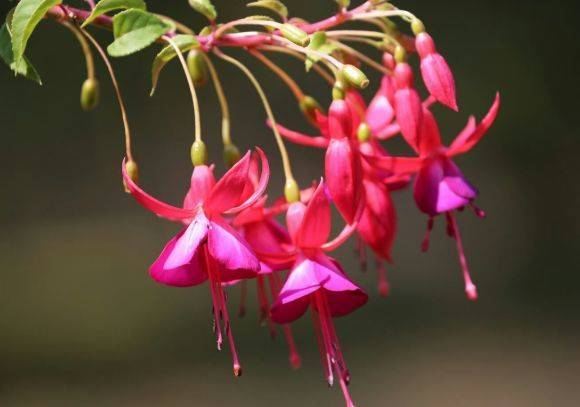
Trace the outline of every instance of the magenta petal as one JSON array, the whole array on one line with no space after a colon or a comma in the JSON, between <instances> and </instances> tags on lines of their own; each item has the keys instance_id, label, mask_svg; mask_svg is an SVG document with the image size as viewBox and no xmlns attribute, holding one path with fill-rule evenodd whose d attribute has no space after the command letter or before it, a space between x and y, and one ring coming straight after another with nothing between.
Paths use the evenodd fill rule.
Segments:
<instances>
[{"instance_id":1,"label":"magenta petal","mask_svg":"<svg viewBox=\"0 0 580 407\"><path fill-rule=\"evenodd\" d=\"M151 266L149 270L151 277L156 281L165 285L179 287L187 287L202 284L207 278L207 274L202 265L202 252L200 251L190 259L188 263L172 268L166 266L167 259L173 251L177 241L184 235L185 229L180 234L175 237L167 244L158 258Z\"/></svg>"},{"instance_id":2,"label":"magenta petal","mask_svg":"<svg viewBox=\"0 0 580 407\"><path fill-rule=\"evenodd\" d=\"M226 270L221 273L225 273L239 270L242 274L246 276L245 278L252 277L260 270L260 263L250 247L241 236L222 219L218 219L211 220L208 236L208 246L209 254Z\"/></svg>"},{"instance_id":3,"label":"magenta petal","mask_svg":"<svg viewBox=\"0 0 580 407\"><path fill-rule=\"evenodd\" d=\"M469 200L475 199L477 195L477 190L467 180L459 168L450 160L445 160L443 164L444 171L445 175L444 182L454 193L460 196Z\"/></svg>"},{"instance_id":4,"label":"magenta petal","mask_svg":"<svg viewBox=\"0 0 580 407\"><path fill-rule=\"evenodd\" d=\"M331 315L334 317L344 316L354 311L365 304L368 300L368 296L363 289L350 280L338 262L331 258L324 256L317 257L318 264L326 269L323 272L327 273L327 278L323 286L330 310Z\"/></svg>"},{"instance_id":5,"label":"magenta petal","mask_svg":"<svg viewBox=\"0 0 580 407\"><path fill-rule=\"evenodd\" d=\"M421 59L421 71L424 82L431 95L432 95L441 103L456 111L458 110L455 91L455 82L451 70L443 57L437 53L432 53Z\"/></svg>"},{"instance_id":6,"label":"magenta petal","mask_svg":"<svg viewBox=\"0 0 580 407\"><path fill-rule=\"evenodd\" d=\"M184 208L193 209L203 203L215 185L215 178L213 174L213 165L208 167L207 165L198 165L194 167L191 179L191 186L184 200Z\"/></svg>"},{"instance_id":7,"label":"magenta petal","mask_svg":"<svg viewBox=\"0 0 580 407\"><path fill-rule=\"evenodd\" d=\"M167 269L173 269L189 263L198 250L200 246L205 240L207 238L209 222L201 211L193 220L190 224L176 241L172 250L167 257L164 266Z\"/></svg>"},{"instance_id":8,"label":"magenta petal","mask_svg":"<svg viewBox=\"0 0 580 407\"><path fill-rule=\"evenodd\" d=\"M264 153L260 148L256 148L257 153L260 158L262 168L261 171L260 177L254 189L254 192L248 197L244 199L244 190L241 195L241 199L244 201L239 205L226 211L225 213L230 214L237 213L253 205L264 193L266 189L269 180L270 172L268 161ZM251 160L251 167L253 165ZM246 186L249 185L247 181Z\"/></svg>"},{"instance_id":9,"label":"magenta petal","mask_svg":"<svg viewBox=\"0 0 580 407\"><path fill-rule=\"evenodd\" d=\"M154 198L136 185L128 175L125 168L126 166L126 160L124 160L122 166L122 172L124 181L132 196L136 199L138 203L158 216L175 221L193 218L194 214L193 210L175 207L158 200Z\"/></svg>"},{"instance_id":10,"label":"magenta petal","mask_svg":"<svg viewBox=\"0 0 580 407\"><path fill-rule=\"evenodd\" d=\"M241 198L248 180L248 174L250 166L251 153L248 151L216 184L207 198L204 203L204 207L208 215L220 214L240 204Z\"/></svg>"}]
</instances>

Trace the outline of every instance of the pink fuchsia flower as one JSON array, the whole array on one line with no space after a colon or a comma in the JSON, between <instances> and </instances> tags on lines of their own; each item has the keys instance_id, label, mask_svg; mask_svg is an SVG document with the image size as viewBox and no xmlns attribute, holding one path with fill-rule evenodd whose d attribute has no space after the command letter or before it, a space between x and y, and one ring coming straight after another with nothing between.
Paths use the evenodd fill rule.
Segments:
<instances>
[{"instance_id":1,"label":"pink fuchsia flower","mask_svg":"<svg viewBox=\"0 0 580 407\"><path fill-rule=\"evenodd\" d=\"M326 196L324 182L320 183L307 206L299 202L291 204L287 212L287 224L289 232L295 246L294 263L287 279L278 297L271 310L273 321L280 323L289 323L301 317L310 306L313 313L326 380L329 384L333 384L334 372L338 376L341 388L348 406L354 406L347 388L350 378L333 325L332 318L349 314L366 303L368 298L362 289L349 279L338 263L324 253L335 248L345 240L355 230L351 225L347 226L336 240L327 243L331 229L331 217L329 200Z\"/></svg>"},{"instance_id":2,"label":"pink fuchsia flower","mask_svg":"<svg viewBox=\"0 0 580 407\"><path fill-rule=\"evenodd\" d=\"M477 195L477 190L467 180L459 168L453 163L452 158L469 151L480 141L492 125L498 114L500 103L500 97L498 93L495 100L487 115L477 125L474 117L470 117L467 126L456 138L449 147L442 146L440 133L434 117L428 109L424 109L424 123L421 141L418 146L419 157L388 157L366 156L370 163L382 169L401 174L417 173L414 189L415 200L420 210L429 216L428 230L423 246L424 250L428 249L429 233L433 225L433 217L445 213L448 224L449 234L456 239L465 285L465 290L469 299L473 300L477 299L477 289L471 280L458 227L455 219L454 212L470 205L478 216L483 216L483 212L472 204Z\"/></svg>"},{"instance_id":3,"label":"pink fuchsia flower","mask_svg":"<svg viewBox=\"0 0 580 407\"><path fill-rule=\"evenodd\" d=\"M213 173L213 167L199 165L194 168L190 188L185 198L183 208L175 207L153 198L133 182L123 167L123 179L134 198L143 206L160 217L185 223L186 227L166 245L159 257L150 268L150 273L153 279L162 284L178 287L185 287L198 285L209 279L214 315L218 349L221 349L223 340L221 322L227 335L233 358L235 376L241 375L241 369L231 329L231 325L222 284L236 280L255 277L260 269L260 262L249 245L227 222L223 216L235 214L251 206L263 195L269 179L269 166L263 151L256 149L263 165L258 187L248 196L245 192L248 186L251 154L249 152L216 183Z\"/></svg>"},{"instance_id":4,"label":"pink fuchsia flower","mask_svg":"<svg viewBox=\"0 0 580 407\"><path fill-rule=\"evenodd\" d=\"M416 48L421 60L421 71L424 83L432 96L441 103L456 111L458 110L454 77L446 61L437 51L432 37L427 32L421 32L416 37Z\"/></svg>"}]
</instances>

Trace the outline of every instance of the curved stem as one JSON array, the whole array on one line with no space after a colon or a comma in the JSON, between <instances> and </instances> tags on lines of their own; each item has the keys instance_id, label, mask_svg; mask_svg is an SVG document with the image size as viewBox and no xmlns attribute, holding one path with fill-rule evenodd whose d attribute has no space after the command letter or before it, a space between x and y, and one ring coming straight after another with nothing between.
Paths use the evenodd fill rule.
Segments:
<instances>
[{"instance_id":1,"label":"curved stem","mask_svg":"<svg viewBox=\"0 0 580 407\"><path fill-rule=\"evenodd\" d=\"M297 83L282 69L268 58L257 50L253 49L253 50L248 51L253 55L277 75L278 75L283 82L287 85L294 95L297 100L300 101L304 98L304 94Z\"/></svg>"},{"instance_id":2,"label":"curved stem","mask_svg":"<svg viewBox=\"0 0 580 407\"><path fill-rule=\"evenodd\" d=\"M375 31L361 30L332 30L325 33L330 38L340 37L344 36L365 37L378 38L383 39L386 34Z\"/></svg>"},{"instance_id":3,"label":"curved stem","mask_svg":"<svg viewBox=\"0 0 580 407\"><path fill-rule=\"evenodd\" d=\"M286 181L293 181L294 179L289 158L283 139L277 129L277 123L271 108L271 106L263 89L251 71L246 66L236 59L221 52L218 48L214 48L213 52L220 58L238 67L248 78L252 83L260 97L272 126L272 127L280 153L282 160Z\"/></svg>"},{"instance_id":4,"label":"curved stem","mask_svg":"<svg viewBox=\"0 0 580 407\"><path fill-rule=\"evenodd\" d=\"M81 46L86 62L87 76L90 80L95 78L95 73L94 60L93 55L91 51L90 46L86 38L83 34L75 25L65 21L61 23L67 28L74 34Z\"/></svg>"},{"instance_id":5,"label":"curved stem","mask_svg":"<svg viewBox=\"0 0 580 407\"><path fill-rule=\"evenodd\" d=\"M292 50L279 46L270 45L266 45L259 48L266 51L282 53L289 55L300 60L304 62L306 60L306 56L302 54ZM322 68L318 64L314 64L312 68L324 79L333 87L335 81L332 75L328 73Z\"/></svg>"},{"instance_id":6,"label":"curved stem","mask_svg":"<svg viewBox=\"0 0 580 407\"><path fill-rule=\"evenodd\" d=\"M182 54L182 52L175 42L168 36L164 36L161 38L173 47L179 59L183 69L187 81L191 95L194 110L195 130L195 141L201 141L201 122L199 102L193 81L189 72L188 66L186 61Z\"/></svg>"},{"instance_id":7,"label":"curved stem","mask_svg":"<svg viewBox=\"0 0 580 407\"><path fill-rule=\"evenodd\" d=\"M334 44L340 49L350 54L376 70L384 74L390 74L390 70L375 61L364 54L353 48L334 40Z\"/></svg>"},{"instance_id":8,"label":"curved stem","mask_svg":"<svg viewBox=\"0 0 580 407\"><path fill-rule=\"evenodd\" d=\"M80 30L85 37L91 42L102 58L108 70L114 88L121 112L125 135L125 141L126 157L129 162L134 161L131 148L131 134L126 109L125 104L112 66L105 52L96 40L84 29L80 28Z\"/></svg>"},{"instance_id":9,"label":"curved stem","mask_svg":"<svg viewBox=\"0 0 580 407\"><path fill-rule=\"evenodd\" d=\"M204 52L202 54L205 61L208 67L216 92L220 105L222 112L222 139L224 146L230 145L232 143L231 139L230 124L230 116L229 105L226 98L221 81L213 63L207 54Z\"/></svg>"},{"instance_id":10,"label":"curved stem","mask_svg":"<svg viewBox=\"0 0 580 407\"><path fill-rule=\"evenodd\" d=\"M388 10L384 11L378 10L379 11L374 11L353 15L351 19L354 20L365 20L383 17L400 17L406 20L406 21L410 21L416 19L415 15L407 11L403 10Z\"/></svg>"}]
</instances>

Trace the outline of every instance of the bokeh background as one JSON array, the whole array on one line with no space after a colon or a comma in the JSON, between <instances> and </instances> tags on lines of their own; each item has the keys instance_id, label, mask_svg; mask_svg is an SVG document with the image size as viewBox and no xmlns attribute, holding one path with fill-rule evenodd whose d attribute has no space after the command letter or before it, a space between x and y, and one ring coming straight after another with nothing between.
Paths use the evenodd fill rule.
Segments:
<instances>
[{"instance_id":1,"label":"bokeh background","mask_svg":"<svg viewBox=\"0 0 580 407\"><path fill-rule=\"evenodd\" d=\"M504 97L501 116L484 142L457 162L482 193L477 203L490 215L483 222L466 213L458 216L471 266L482 297L476 304L465 301L454 244L446 237L441 223L437 224L430 253L419 253L426 220L414 206L410 192L396 194L400 231L394 251L396 263L390 270L392 297L383 300L376 295L374 272L360 273L350 245L336 255L372 295L367 307L336 322L352 375L352 393L359 406L575 406L580 404L579 294L578 81L577 5L571 1L537 2L507 1L413 0L399 4L422 17L455 71L462 112L456 115L437 108L446 140L453 138L471 112L482 117L498 88ZM246 318L233 323L245 371L240 381L231 376L229 351L216 352L212 332L208 288L174 289L158 286L147 276L147 268L177 227L152 217L122 191L119 173L123 150L121 123L111 87L102 64L98 64L103 90L101 107L89 114L81 112L77 99L85 71L81 53L69 31L46 21L33 36L28 53L46 81L41 88L0 68L1 122L0 173L0 406L330 406L343 404L339 389L328 390L323 380L309 317L294 325L304 367L298 373L288 369L286 347L281 337L272 342L252 306ZM114 62L127 102L144 187L176 204L183 196L190 175L189 148L193 134L190 101L179 67L175 62L163 72L157 96L148 98L150 65L156 50L152 49ZM243 150L259 144L268 152L273 170L272 195L281 190L280 163L254 90L235 68L218 63L233 108L233 138ZM280 122L309 131L286 88L258 63L233 50L252 66L266 85ZM210 85L201 90L204 134L220 172L219 109ZM292 146L295 170L303 185L320 176L322 153ZM149 7L199 29L203 22L189 8L186 1L152 1ZM315 75L306 76L296 60L275 58L319 100L328 104L329 92ZM332 0L288 1L292 14L314 20L328 15L334 8ZM224 20L249 13L241 0L214 1ZM96 36L106 45L111 36L97 30ZM238 291L231 292L232 310L237 306ZM3 1L2 16L12 5Z\"/></svg>"}]
</instances>

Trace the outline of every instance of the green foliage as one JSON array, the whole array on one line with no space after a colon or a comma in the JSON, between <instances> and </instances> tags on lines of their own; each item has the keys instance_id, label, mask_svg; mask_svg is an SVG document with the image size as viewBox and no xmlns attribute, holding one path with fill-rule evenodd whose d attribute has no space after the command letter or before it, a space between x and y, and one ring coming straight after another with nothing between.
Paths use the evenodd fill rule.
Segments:
<instances>
[{"instance_id":1,"label":"green foliage","mask_svg":"<svg viewBox=\"0 0 580 407\"><path fill-rule=\"evenodd\" d=\"M61 3L61 0L21 0L16 7L13 15L11 27L13 56L16 66L20 66L22 62L24 54L29 38L40 21L48 11L51 8Z\"/></svg>"},{"instance_id":2,"label":"green foliage","mask_svg":"<svg viewBox=\"0 0 580 407\"><path fill-rule=\"evenodd\" d=\"M168 45L159 52L153 61L152 70L152 84L151 95L153 95L157 86L160 73L167 63L177 56L174 48L170 45ZM179 48L180 50L184 52L199 46L199 44L193 35L178 35L172 38L172 39Z\"/></svg>"},{"instance_id":3,"label":"green foliage","mask_svg":"<svg viewBox=\"0 0 580 407\"><path fill-rule=\"evenodd\" d=\"M134 8L132 9L146 10L146 3L142 0L100 0L97 4L90 15L85 21L82 26L84 27L89 24L93 21L98 17L102 15L111 11L118 10L124 10Z\"/></svg>"},{"instance_id":4,"label":"green foliage","mask_svg":"<svg viewBox=\"0 0 580 407\"><path fill-rule=\"evenodd\" d=\"M210 0L189 0L189 3L192 8L201 14L205 16L208 20L213 21L217 18L217 12Z\"/></svg>"},{"instance_id":5,"label":"green foliage","mask_svg":"<svg viewBox=\"0 0 580 407\"><path fill-rule=\"evenodd\" d=\"M107 49L109 54L114 57L119 57L126 56L139 51L154 43L158 38L174 28L172 25L153 14L148 12L136 9L130 9L116 15L113 19L113 28L115 40Z\"/></svg>"},{"instance_id":6,"label":"green foliage","mask_svg":"<svg viewBox=\"0 0 580 407\"><path fill-rule=\"evenodd\" d=\"M246 4L248 7L253 7L264 8L272 11L279 15L283 20L286 20L288 16L288 9L283 3L278 0L261 0Z\"/></svg>"},{"instance_id":7,"label":"green foliage","mask_svg":"<svg viewBox=\"0 0 580 407\"><path fill-rule=\"evenodd\" d=\"M316 51L323 54L330 54L337 49L336 45L331 43L327 42L327 37L325 32L321 31L313 33L310 37L310 42L308 46L308 49ZM318 55L313 55L309 54L305 62L306 71L309 71L315 63L317 63L322 57Z\"/></svg>"},{"instance_id":8,"label":"green foliage","mask_svg":"<svg viewBox=\"0 0 580 407\"><path fill-rule=\"evenodd\" d=\"M12 48L12 38L7 24L4 24L0 29L0 57L17 75L21 75L31 80L36 82L40 85L42 85L41 79L38 73L27 58L24 56L18 64L14 60Z\"/></svg>"}]
</instances>

